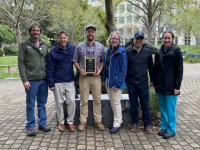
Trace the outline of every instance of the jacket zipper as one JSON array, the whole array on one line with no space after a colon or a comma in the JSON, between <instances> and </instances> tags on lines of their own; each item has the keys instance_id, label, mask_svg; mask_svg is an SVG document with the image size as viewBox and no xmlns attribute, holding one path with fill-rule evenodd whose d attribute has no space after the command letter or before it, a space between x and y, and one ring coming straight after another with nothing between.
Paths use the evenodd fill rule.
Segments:
<instances>
[{"instance_id":1,"label":"jacket zipper","mask_svg":"<svg viewBox=\"0 0 200 150\"><path fill-rule=\"evenodd\" d=\"M109 76L108 81L108 85L109 87L110 79L110 71L112 60L113 55L112 54L110 58L109 71Z\"/></svg>"}]
</instances>

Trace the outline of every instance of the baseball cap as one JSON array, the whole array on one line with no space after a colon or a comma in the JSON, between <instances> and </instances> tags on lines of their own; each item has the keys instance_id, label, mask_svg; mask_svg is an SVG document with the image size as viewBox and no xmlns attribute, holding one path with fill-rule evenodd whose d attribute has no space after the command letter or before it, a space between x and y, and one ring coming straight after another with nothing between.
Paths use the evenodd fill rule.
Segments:
<instances>
[{"instance_id":1,"label":"baseball cap","mask_svg":"<svg viewBox=\"0 0 200 150\"><path fill-rule=\"evenodd\" d=\"M89 29L94 29L96 32L96 27L94 25L90 24L88 24L85 29L87 31Z\"/></svg>"},{"instance_id":2,"label":"baseball cap","mask_svg":"<svg viewBox=\"0 0 200 150\"><path fill-rule=\"evenodd\" d=\"M137 32L136 32L134 36L134 39L138 39L139 38L144 39L144 33L141 31Z\"/></svg>"}]
</instances>

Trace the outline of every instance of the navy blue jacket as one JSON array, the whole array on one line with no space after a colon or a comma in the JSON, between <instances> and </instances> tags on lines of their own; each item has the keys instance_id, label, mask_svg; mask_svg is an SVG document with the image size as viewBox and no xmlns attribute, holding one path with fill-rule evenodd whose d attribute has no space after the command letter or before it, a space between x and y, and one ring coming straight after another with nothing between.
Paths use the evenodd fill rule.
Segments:
<instances>
[{"instance_id":1,"label":"navy blue jacket","mask_svg":"<svg viewBox=\"0 0 200 150\"><path fill-rule=\"evenodd\" d=\"M112 53L111 54L111 49L108 49L106 53L105 62L105 77L109 88L115 87L116 88L123 89L123 88L125 84L125 79L127 71L127 57L125 49L123 47L119 47Z\"/></svg>"},{"instance_id":2,"label":"navy blue jacket","mask_svg":"<svg viewBox=\"0 0 200 150\"><path fill-rule=\"evenodd\" d=\"M73 61L73 57L75 49L75 46L71 44L67 44L67 45L66 49L62 49L57 42L50 52L48 57L47 70L47 78L49 87L54 87L55 85L55 83L59 83L66 82L74 81Z\"/></svg>"},{"instance_id":3,"label":"navy blue jacket","mask_svg":"<svg viewBox=\"0 0 200 150\"><path fill-rule=\"evenodd\" d=\"M157 93L165 95L174 95L174 89L180 89L183 76L183 61L182 54L180 48L175 45L172 45L172 47L166 50L162 44L160 51L155 55L154 76L154 84Z\"/></svg>"}]
</instances>

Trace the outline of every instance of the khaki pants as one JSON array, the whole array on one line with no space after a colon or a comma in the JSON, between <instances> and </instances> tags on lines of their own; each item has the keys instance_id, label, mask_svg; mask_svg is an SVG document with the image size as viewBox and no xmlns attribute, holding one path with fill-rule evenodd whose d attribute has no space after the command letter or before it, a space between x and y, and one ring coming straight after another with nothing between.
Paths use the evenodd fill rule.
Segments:
<instances>
[{"instance_id":1,"label":"khaki pants","mask_svg":"<svg viewBox=\"0 0 200 150\"><path fill-rule=\"evenodd\" d=\"M121 98L122 91L121 89L117 89L109 88L106 86L107 91L110 101L113 112L114 118L113 127L120 127L122 122L122 113Z\"/></svg>"},{"instance_id":2,"label":"khaki pants","mask_svg":"<svg viewBox=\"0 0 200 150\"><path fill-rule=\"evenodd\" d=\"M63 83L55 83L55 87L54 92L53 90L56 106L56 114L57 120L59 123L60 124L64 124L64 118L63 105L64 101L66 101L68 114L67 121L68 124L73 124L74 120L75 110L75 89L74 82L65 82Z\"/></svg>"},{"instance_id":3,"label":"khaki pants","mask_svg":"<svg viewBox=\"0 0 200 150\"><path fill-rule=\"evenodd\" d=\"M87 123L88 111L88 100L90 92L91 91L93 99L93 113L95 122L98 123L102 121L101 106L101 98L100 100L101 92L101 76L80 76L79 80L80 92L80 123Z\"/></svg>"}]
</instances>

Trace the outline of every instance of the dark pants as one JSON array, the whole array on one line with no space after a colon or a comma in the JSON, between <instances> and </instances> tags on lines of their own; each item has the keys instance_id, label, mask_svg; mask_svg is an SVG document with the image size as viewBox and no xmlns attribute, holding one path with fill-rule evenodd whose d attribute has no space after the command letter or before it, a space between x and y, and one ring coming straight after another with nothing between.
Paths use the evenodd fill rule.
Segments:
<instances>
[{"instance_id":1,"label":"dark pants","mask_svg":"<svg viewBox=\"0 0 200 150\"><path fill-rule=\"evenodd\" d=\"M149 90L148 83L127 83L128 92L129 96L130 104L131 117L134 125L139 123L139 117L140 107L141 105L142 115L142 120L145 128L146 127L150 125L151 125L151 118L149 102Z\"/></svg>"}]
</instances>

